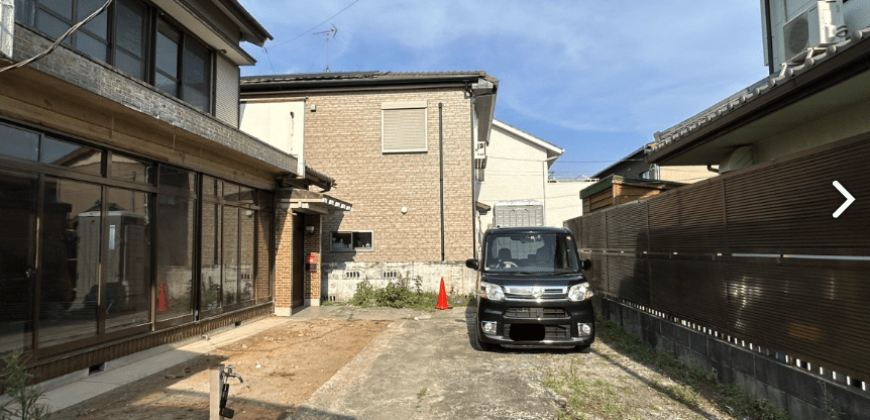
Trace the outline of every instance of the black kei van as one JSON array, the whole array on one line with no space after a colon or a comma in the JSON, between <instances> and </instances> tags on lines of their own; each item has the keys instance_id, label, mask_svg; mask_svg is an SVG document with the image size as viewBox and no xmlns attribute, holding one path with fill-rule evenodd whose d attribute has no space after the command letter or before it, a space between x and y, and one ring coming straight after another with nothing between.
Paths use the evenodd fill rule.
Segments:
<instances>
[{"instance_id":1,"label":"black kei van","mask_svg":"<svg viewBox=\"0 0 870 420\"><path fill-rule=\"evenodd\" d=\"M591 261L579 257L571 231L565 228L544 227L492 228L484 234L481 259L466 260L466 266L479 271L478 308L475 322L476 342L480 349L488 350L494 345L504 344L546 346L575 346L580 349L588 348L595 339L595 328L590 286L582 272L591 268Z\"/></svg>"}]
</instances>

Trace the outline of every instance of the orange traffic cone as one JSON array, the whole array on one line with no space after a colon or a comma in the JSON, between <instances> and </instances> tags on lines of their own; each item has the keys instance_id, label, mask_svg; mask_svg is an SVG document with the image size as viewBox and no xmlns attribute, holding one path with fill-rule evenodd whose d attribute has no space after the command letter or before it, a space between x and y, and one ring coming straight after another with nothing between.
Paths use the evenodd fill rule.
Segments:
<instances>
[{"instance_id":1,"label":"orange traffic cone","mask_svg":"<svg viewBox=\"0 0 870 420\"><path fill-rule=\"evenodd\" d=\"M165 311L169 310L168 302L167 301L165 287L165 283L161 283L161 286L159 294L158 307L158 311Z\"/></svg>"},{"instance_id":2,"label":"orange traffic cone","mask_svg":"<svg viewBox=\"0 0 870 420\"><path fill-rule=\"evenodd\" d=\"M440 291L438 299L438 303L436 309L442 310L451 309L449 306L445 289L444 280L445 279L441 278Z\"/></svg>"}]
</instances>

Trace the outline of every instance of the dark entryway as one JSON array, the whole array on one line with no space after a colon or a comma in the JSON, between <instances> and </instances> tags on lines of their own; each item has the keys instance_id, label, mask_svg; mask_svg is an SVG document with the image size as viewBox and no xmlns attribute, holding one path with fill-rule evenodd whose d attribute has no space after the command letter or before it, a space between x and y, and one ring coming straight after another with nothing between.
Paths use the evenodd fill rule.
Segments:
<instances>
[{"instance_id":1,"label":"dark entryway","mask_svg":"<svg viewBox=\"0 0 870 420\"><path fill-rule=\"evenodd\" d=\"M304 250L305 218L304 214L293 214L293 224L294 228L293 233L292 282L292 299L291 306L295 308L304 305L304 299L303 295L304 291L305 263L306 265Z\"/></svg>"}]
</instances>

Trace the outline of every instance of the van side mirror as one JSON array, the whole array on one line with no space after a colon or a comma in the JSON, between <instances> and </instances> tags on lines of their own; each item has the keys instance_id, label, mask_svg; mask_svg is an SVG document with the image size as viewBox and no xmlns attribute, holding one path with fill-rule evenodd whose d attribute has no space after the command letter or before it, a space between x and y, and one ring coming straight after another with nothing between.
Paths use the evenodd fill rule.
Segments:
<instances>
[{"instance_id":1,"label":"van side mirror","mask_svg":"<svg viewBox=\"0 0 870 420\"><path fill-rule=\"evenodd\" d=\"M468 259L465 264L466 266L467 267L474 270L478 270L479 268L479 260L477 259Z\"/></svg>"},{"instance_id":2,"label":"van side mirror","mask_svg":"<svg viewBox=\"0 0 870 420\"><path fill-rule=\"evenodd\" d=\"M585 271L590 270L592 265L591 260L590 260L586 258L581 258L580 261L580 265L582 270Z\"/></svg>"}]
</instances>

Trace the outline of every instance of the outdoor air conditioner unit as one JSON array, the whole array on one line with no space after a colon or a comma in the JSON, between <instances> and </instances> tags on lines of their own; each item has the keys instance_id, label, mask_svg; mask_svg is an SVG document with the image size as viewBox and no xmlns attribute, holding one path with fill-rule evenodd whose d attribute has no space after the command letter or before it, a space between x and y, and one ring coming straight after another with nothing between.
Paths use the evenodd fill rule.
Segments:
<instances>
[{"instance_id":1,"label":"outdoor air conditioner unit","mask_svg":"<svg viewBox=\"0 0 870 420\"><path fill-rule=\"evenodd\" d=\"M0 0L0 58L4 58L11 59L13 52L14 30L15 13L14 12L14 0Z\"/></svg>"},{"instance_id":2,"label":"outdoor air conditioner unit","mask_svg":"<svg viewBox=\"0 0 870 420\"><path fill-rule=\"evenodd\" d=\"M844 20L842 9L843 7L842 0L816 1L806 10L783 25L784 55L787 61L801 61L811 49L840 41L845 37L847 30Z\"/></svg>"}]
</instances>

